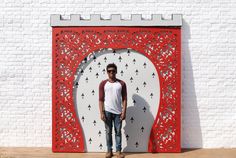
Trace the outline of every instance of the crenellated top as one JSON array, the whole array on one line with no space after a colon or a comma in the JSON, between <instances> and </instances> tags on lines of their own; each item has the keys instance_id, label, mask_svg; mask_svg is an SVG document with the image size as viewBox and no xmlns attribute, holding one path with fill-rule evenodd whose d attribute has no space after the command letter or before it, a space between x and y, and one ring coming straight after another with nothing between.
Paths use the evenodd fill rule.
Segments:
<instances>
[{"instance_id":1,"label":"crenellated top","mask_svg":"<svg viewBox=\"0 0 236 158\"><path fill-rule=\"evenodd\" d=\"M59 14L52 14L50 18L50 24L52 27L57 26L182 26L182 14L172 14L171 19L163 19L162 14L153 14L151 15L151 19L144 19L141 14L131 14L131 19L121 19L121 15L119 14L112 14L109 19L103 19L100 14L92 14L90 15L90 19L83 19L80 14L70 14L70 19L62 19L62 16Z\"/></svg>"}]
</instances>

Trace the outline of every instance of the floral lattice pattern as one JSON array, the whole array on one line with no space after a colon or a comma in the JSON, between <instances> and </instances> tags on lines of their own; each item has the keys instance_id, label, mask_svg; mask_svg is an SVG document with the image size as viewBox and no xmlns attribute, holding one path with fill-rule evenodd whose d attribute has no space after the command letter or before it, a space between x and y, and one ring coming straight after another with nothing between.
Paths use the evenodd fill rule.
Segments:
<instances>
[{"instance_id":1,"label":"floral lattice pattern","mask_svg":"<svg viewBox=\"0 0 236 158\"><path fill-rule=\"evenodd\" d=\"M181 118L180 114L181 94L181 62L180 27L53 27L53 65L52 69L53 73L53 85L52 89L53 101L53 151L66 152L85 152L82 129L78 119L76 116L72 93L73 93L75 74L79 64L91 53L100 49L109 48L115 49L128 48L135 50L143 54L152 61L159 75L161 96L160 97L160 103L158 113L151 130L148 149L148 152L180 152L180 124Z\"/></svg>"}]
</instances>

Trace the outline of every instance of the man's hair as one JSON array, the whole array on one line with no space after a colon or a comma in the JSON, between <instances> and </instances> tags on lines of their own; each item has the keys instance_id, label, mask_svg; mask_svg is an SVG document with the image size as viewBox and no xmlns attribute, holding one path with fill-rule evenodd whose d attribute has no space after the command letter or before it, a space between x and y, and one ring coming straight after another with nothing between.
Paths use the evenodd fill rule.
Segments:
<instances>
[{"instance_id":1,"label":"man's hair","mask_svg":"<svg viewBox=\"0 0 236 158\"><path fill-rule=\"evenodd\" d=\"M106 70L109 70L107 69L112 67L115 68L115 69L117 73L117 68L116 64L112 63L111 63L107 65Z\"/></svg>"}]
</instances>

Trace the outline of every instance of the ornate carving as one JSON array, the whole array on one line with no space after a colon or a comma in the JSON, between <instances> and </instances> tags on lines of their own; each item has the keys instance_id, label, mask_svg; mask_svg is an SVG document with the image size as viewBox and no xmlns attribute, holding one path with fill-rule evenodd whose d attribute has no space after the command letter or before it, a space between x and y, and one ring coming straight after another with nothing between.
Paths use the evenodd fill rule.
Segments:
<instances>
[{"instance_id":1,"label":"ornate carving","mask_svg":"<svg viewBox=\"0 0 236 158\"><path fill-rule=\"evenodd\" d=\"M180 36L180 27L171 27L167 28L163 27L148 27L144 28L138 27L54 27L53 32L53 97L53 151L66 152L85 152L84 145L83 135L80 123L76 115L72 95L76 70L81 62L95 51L105 48L110 48L114 49L127 48L135 50L143 54L152 61L160 77L160 86L161 90L160 103L158 113L151 130L148 149L148 152L180 152L180 123L181 79L181 67Z\"/></svg>"}]
</instances>

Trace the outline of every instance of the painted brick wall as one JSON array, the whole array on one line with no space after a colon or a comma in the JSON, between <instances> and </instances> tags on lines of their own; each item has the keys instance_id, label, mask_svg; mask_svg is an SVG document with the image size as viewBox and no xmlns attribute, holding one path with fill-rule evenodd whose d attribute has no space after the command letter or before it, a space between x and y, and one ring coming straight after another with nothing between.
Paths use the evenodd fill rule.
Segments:
<instances>
[{"instance_id":1,"label":"painted brick wall","mask_svg":"<svg viewBox=\"0 0 236 158\"><path fill-rule=\"evenodd\" d=\"M0 3L0 146L24 146L47 147L51 146L51 75L51 37L50 14L61 14L68 19L70 14L82 14L82 17L89 18L89 14L101 14L105 18L109 18L110 14L122 14L123 18L129 19L131 14L143 14L143 17L150 18L152 14L163 14L163 17L169 19L172 13L183 14L182 41L182 148L188 148L203 147L201 148L236 147L236 52L236 1L230 0L221 1L217 0L208 1L198 0L168 0L164 2L149 0L128 1L108 0L79 1L69 0L59 2L42 0L41 1L31 0L24 0L24 2L19 2L16 0L6 0Z\"/></svg>"}]
</instances>

